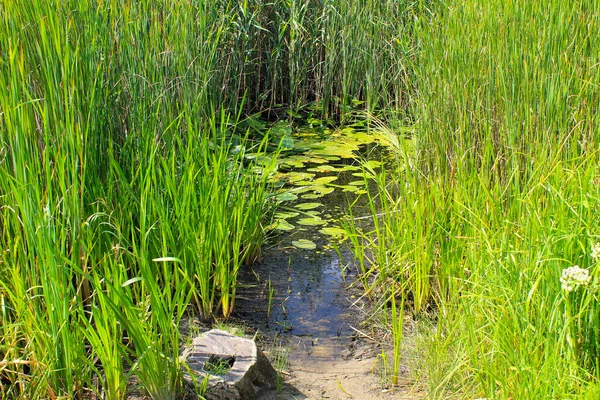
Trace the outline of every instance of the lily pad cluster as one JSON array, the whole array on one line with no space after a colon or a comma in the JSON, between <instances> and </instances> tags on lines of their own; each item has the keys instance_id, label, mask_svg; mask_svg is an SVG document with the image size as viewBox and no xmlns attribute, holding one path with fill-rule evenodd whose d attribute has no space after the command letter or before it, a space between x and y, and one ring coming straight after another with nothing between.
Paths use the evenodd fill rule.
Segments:
<instances>
[{"instance_id":1,"label":"lily pad cluster","mask_svg":"<svg viewBox=\"0 0 600 400\"><path fill-rule=\"evenodd\" d=\"M347 161L358 158L356 152L364 145L378 141L377 137L367 132L345 128L337 130L326 130L322 133L309 131L295 133L287 145L293 144L293 148L285 148L283 154L279 159L279 170L271 176L271 180L281 191L275 196L280 203L280 212L276 213L273 230L287 231L308 229L338 239L344 239L345 231L339 227L332 226L331 214L325 214L328 208L318 200L338 190L359 194L366 193L367 180L374 177L373 173L364 171L360 166L351 164ZM294 247L305 249L316 249L316 244L308 239L298 239L291 242ZM341 172L350 172L357 179L346 184L338 184L338 179ZM373 171L382 165L377 161L369 161L363 164L367 167L366 171Z\"/></svg>"}]
</instances>

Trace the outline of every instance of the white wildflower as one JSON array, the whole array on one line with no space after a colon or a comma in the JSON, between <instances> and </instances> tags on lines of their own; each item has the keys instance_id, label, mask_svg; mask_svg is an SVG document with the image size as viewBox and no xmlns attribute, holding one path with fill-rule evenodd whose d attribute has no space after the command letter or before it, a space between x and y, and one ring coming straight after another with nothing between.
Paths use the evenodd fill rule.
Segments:
<instances>
[{"instance_id":1,"label":"white wildflower","mask_svg":"<svg viewBox=\"0 0 600 400\"><path fill-rule=\"evenodd\" d=\"M591 252L591 256L594 260L598 261L599 258L600 260L600 243L596 243L596 244L592 246Z\"/></svg>"},{"instance_id":2,"label":"white wildflower","mask_svg":"<svg viewBox=\"0 0 600 400\"><path fill-rule=\"evenodd\" d=\"M591 280L591 277L588 270L587 270L576 265L562 270L562 274L560 278L561 284L562 289L568 292L571 292L580 286L587 286Z\"/></svg>"}]
</instances>

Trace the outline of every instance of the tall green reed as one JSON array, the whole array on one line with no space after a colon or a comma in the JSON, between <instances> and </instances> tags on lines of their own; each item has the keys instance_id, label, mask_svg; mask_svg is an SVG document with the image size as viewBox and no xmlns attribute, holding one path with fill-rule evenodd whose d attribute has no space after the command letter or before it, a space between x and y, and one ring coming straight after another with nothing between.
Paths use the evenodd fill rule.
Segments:
<instances>
[{"instance_id":1,"label":"tall green reed","mask_svg":"<svg viewBox=\"0 0 600 400\"><path fill-rule=\"evenodd\" d=\"M560 286L561 271L574 265L589 267L592 277L597 273L588 253L598 231L598 139L597 87L598 41L588 33L600 22L600 11L595 3L583 2L568 5L558 2L529 3L488 1L484 2L429 2L427 12L419 15L414 26L419 49L414 63L417 88L411 110L417 122L411 135L416 150L411 158L398 146L397 166L389 180L376 181L377 192L369 200L385 211L387 201L392 212L372 212L375 230L362 232L373 247L373 277L389 276L388 282L422 281L420 285L406 285L408 310L418 319L429 318L420 304L432 305L434 329L423 343L424 368L431 398L533 398L552 397L593 398L597 393L597 314L593 286L567 295ZM373 278L373 284L389 294L389 285ZM389 260L396 251L403 265ZM411 304L412 299L427 299Z\"/></svg>"},{"instance_id":2,"label":"tall green reed","mask_svg":"<svg viewBox=\"0 0 600 400\"><path fill-rule=\"evenodd\" d=\"M236 120L229 120L224 112L212 112L222 99L210 84L214 69L209 62L194 63L210 52L215 57L217 42L207 39L220 34L216 29L195 30L195 24L206 26L207 20L190 18L194 13L189 3L136 4L116 1L94 4L71 2L17 2L4 3L0 31L0 138L2 145L0 176L2 246L0 292L2 337L0 344L2 395L17 397L83 397L94 391L109 398L125 398L129 378L134 374L152 398L173 398L180 388L179 323L192 298L204 317L231 314L234 304L237 271L243 262L257 260L263 235L261 223L270 205L266 181L272 162L259 168L244 156L251 151L262 155L268 138L255 142L236 133ZM234 152L234 138L241 146Z\"/></svg>"}]
</instances>

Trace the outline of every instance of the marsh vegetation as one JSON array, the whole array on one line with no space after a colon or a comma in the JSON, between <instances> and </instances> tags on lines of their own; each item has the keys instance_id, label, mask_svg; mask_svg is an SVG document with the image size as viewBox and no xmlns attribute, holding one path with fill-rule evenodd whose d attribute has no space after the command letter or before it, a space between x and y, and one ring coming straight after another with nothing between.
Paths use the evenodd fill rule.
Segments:
<instances>
[{"instance_id":1,"label":"marsh vegetation","mask_svg":"<svg viewBox=\"0 0 600 400\"><path fill-rule=\"evenodd\" d=\"M531 399L536 398L597 398L600 392L600 309L598 305L600 221L600 3L592 1L447 0L205 1L61 1L16 0L0 2L0 398L127 398L132 378L153 399L175 398L181 392L180 321L190 311L206 320L227 319L234 310L238 272L261 259L261 246L270 230L297 224L275 214L291 191L280 192L278 176L304 160L310 170L293 178L309 189L304 192L303 223L348 236L363 291L387 319L393 338L390 381L397 382L403 349L403 322L411 317L423 339L416 348L419 362L411 367L431 398ZM308 128L323 139L375 129L392 151L391 159L379 166L365 162L359 177L370 213L352 211L337 229L314 218L319 196L336 185L310 173L336 172L313 161L333 151L308 156L292 133Z\"/></svg>"}]
</instances>

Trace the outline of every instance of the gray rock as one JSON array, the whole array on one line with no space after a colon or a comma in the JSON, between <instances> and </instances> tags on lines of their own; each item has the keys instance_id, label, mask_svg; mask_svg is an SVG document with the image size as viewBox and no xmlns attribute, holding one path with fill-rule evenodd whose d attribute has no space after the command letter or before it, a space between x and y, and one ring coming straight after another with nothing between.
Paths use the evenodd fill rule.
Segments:
<instances>
[{"instance_id":1,"label":"gray rock","mask_svg":"<svg viewBox=\"0 0 600 400\"><path fill-rule=\"evenodd\" d=\"M207 400L241 400L257 398L262 390L271 389L276 386L277 374L264 354L258 348L253 340L235 336L225 331L213 329L194 339L192 345L183 352L182 359L187 363L197 382L201 382L205 377L209 376L208 392L204 395ZM209 374L206 370L207 362L211 363L218 359L225 363L233 363L228 371L222 375ZM185 374L185 381L191 386L193 380L190 375Z\"/></svg>"}]
</instances>

